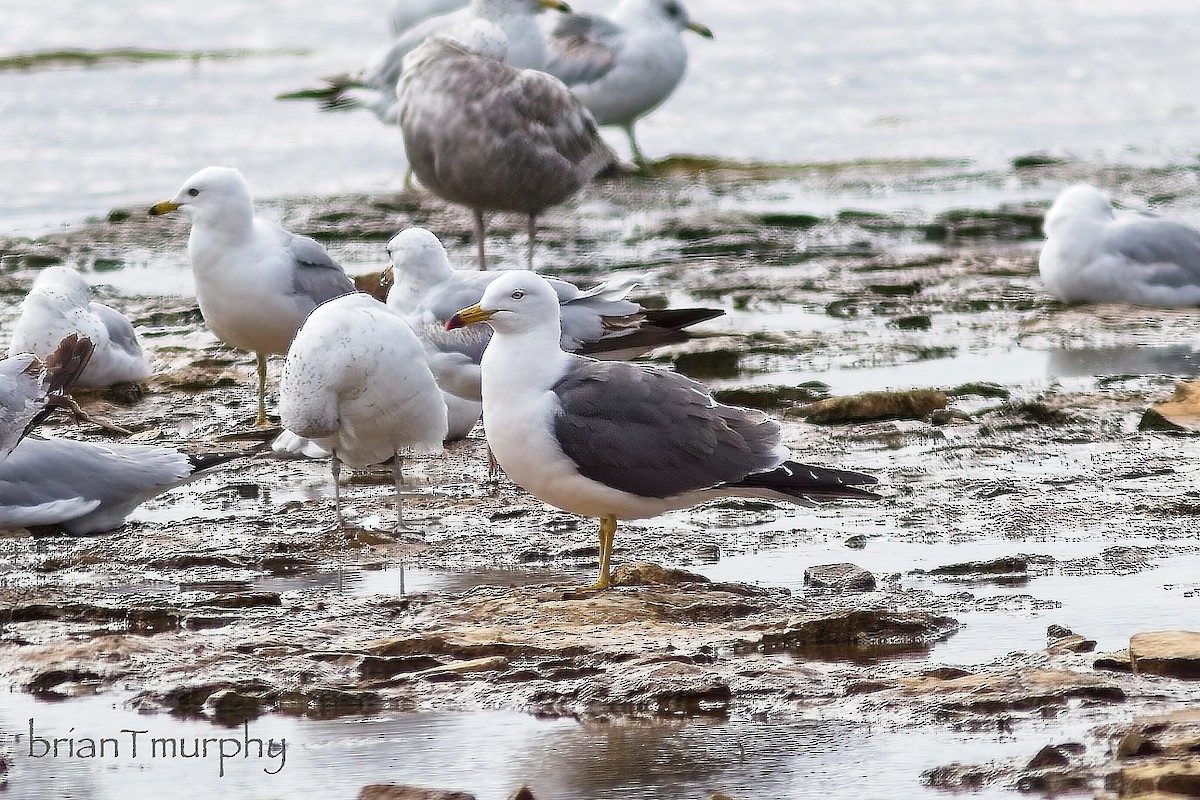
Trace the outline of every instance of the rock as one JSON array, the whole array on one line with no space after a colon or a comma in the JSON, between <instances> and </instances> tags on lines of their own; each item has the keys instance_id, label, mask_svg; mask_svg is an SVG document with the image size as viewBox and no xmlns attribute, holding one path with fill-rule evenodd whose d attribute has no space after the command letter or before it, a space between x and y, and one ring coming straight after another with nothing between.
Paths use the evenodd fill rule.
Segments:
<instances>
[{"instance_id":1,"label":"rock","mask_svg":"<svg viewBox=\"0 0 1200 800\"><path fill-rule=\"evenodd\" d=\"M905 419L926 419L933 411L946 407L948 397L943 391L928 389L913 389L904 391L886 392L869 392L857 395L831 398L808 404L788 411L786 415L804 417L811 423L827 424Z\"/></svg>"},{"instance_id":2,"label":"rock","mask_svg":"<svg viewBox=\"0 0 1200 800\"><path fill-rule=\"evenodd\" d=\"M1027 764L1026 769L1035 770L1053 767L1065 767L1071 763L1065 748L1060 746L1046 745Z\"/></svg>"},{"instance_id":3,"label":"rock","mask_svg":"<svg viewBox=\"0 0 1200 800\"><path fill-rule=\"evenodd\" d=\"M1028 559L1022 556L1011 556L987 561L965 562L941 566L929 570L927 574L934 575L979 575L1022 574L1027 572L1028 566Z\"/></svg>"},{"instance_id":4,"label":"rock","mask_svg":"<svg viewBox=\"0 0 1200 800\"><path fill-rule=\"evenodd\" d=\"M860 534L849 536L843 543L844 546L850 549L865 549L867 542L867 538Z\"/></svg>"},{"instance_id":5,"label":"rock","mask_svg":"<svg viewBox=\"0 0 1200 800\"><path fill-rule=\"evenodd\" d=\"M877 583L871 572L851 563L837 563L833 564L814 566L804 570L804 585L819 589L828 589L838 591L874 591Z\"/></svg>"},{"instance_id":6,"label":"rock","mask_svg":"<svg viewBox=\"0 0 1200 800\"><path fill-rule=\"evenodd\" d=\"M1055 653L1063 653L1070 652L1077 653L1090 652L1095 649L1097 642L1077 634L1072 634L1056 639L1050 643L1048 650Z\"/></svg>"},{"instance_id":7,"label":"rock","mask_svg":"<svg viewBox=\"0 0 1200 800\"><path fill-rule=\"evenodd\" d=\"M793 617L777 629L762 633L761 646L767 650L834 645L863 648L883 644L928 644L958 629L958 623L952 618L918 612L896 612L857 609L830 613L812 617Z\"/></svg>"},{"instance_id":8,"label":"rock","mask_svg":"<svg viewBox=\"0 0 1200 800\"><path fill-rule=\"evenodd\" d=\"M620 566L613 570L611 579L614 586L642 586L657 585L676 586L686 583L711 583L710 579L700 574L677 568L667 568L651 562L638 562Z\"/></svg>"},{"instance_id":9,"label":"rock","mask_svg":"<svg viewBox=\"0 0 1200 800\"><path fill-rule=\"evenodd\" d=\"M581 694L580 699L613 707L638 709L658 713L686 713L690 714L725 713L732 697L732 690L724 677L700 665L671 660L621 664L609 670L605 676L597 676Z\"/></svg>"},{"instance_id":10,"label":"rock","mask_svg":"<svg viewBox=\"0 0 1200 800\"><path fill-rule=\"evenodd\" d=\"M475 800L475 796L464 792L398 785L376 785L363 786L358 795L357 800Z\"/></svg>"},{"instance_id":11,"label":"rock","mask_svg":"<svg viewBox=\"0 0 1200 800\"><path fill-rule=\"evenodd\" d=\"M531 789L527 786L521 786L509 796L509 800L535 800L535 797Z\"/></svg>"},{"instance_id":12,"label":"rock","mask_svg":"<svg viewBox=\"0 0 1200 800\"><path fill-rule=\"evenodd\" d=\"M1190 680L1200 680L1200 632L1188 631L1164 631L1135 634L1131 639L1130 653L1133 672L1140 674L1154 674Z\"/></svg>"},{"instance_id":13,"label":"rock","mask_svg":"<svg viewBox=\"0 0 1200 800\"><path fill-rule=\"evenodd\" d=\"M1145 412L1139 424L1139 430L1151 430L1175 432L1200 432L1200 381L1176 383L1175 392L1168 401L1153 406Z\"/></svg>"},{"instance_id":14,"label":"rock","mask_svg":"<svg viewBox=\"0 0 1200 800\"><path fill-rule=\"evenodd\" d=\"M1189 798L1200 798L1200 761L1192 760L1177 760L1155 759L1150 762L1122 768L1115 776L1110 776L1109 781L1122 797L1142 796L1149 793L1157 792Z\"/></svg>"},{"instance_id":15,"label":"rock","mask_svg":"<svg viewBox=\"0 0 1200 800\"><path fill-rule=\"evenodd\" d=\"M1094 668L1104 670L1116 672L1129 673L1133 671L1133 666L1129 650L1123 650L1114 652L1098 654L1092 663Z\"/></svg>"},{"instance_id":16,"label":"rock","mask_svg":"<svg viewBox=\"0 0 1200 800\"><path fill-rule=\"evenodd\" d=\"M444 665L442 661L432 656L424 655L398 656L381 656L369 655L363 658L359 666L359 676L366 680L385 680L400 674L415 673Z\"/></svg>"},{"instance_id":17,"label":"rock","mask_svg":"<svg viewBox=\"0 0 1200 800\"><path fill-rule=\"evenodd\" d=\"M1008 672L977 674L946 680L940 680L923 676L900 678L897 683L901 693L907 696L925 696L942 709L988 714L1012 710L1029 710L1065 706L1072 698L1100 702L1122 702L1126 697L1120 687L1096 676L1061 670L1037 669L1023 669Z\"/></svg>"},{"instance_id":18,"label":"rock","mask_svg":"<svg viewBox=\"0 0 1200 800\"><path fill-rule=\"evenodd\" d=\"M239 724L244 721L257 717L261 712L261 705L262 697L260 693L243 691L231 688L214 691L204 702L204 710L215 720L221 724Z\"/></svg>"},{"instance_id":19,"label":"rock","mask_svg":"<svg viewBox=\"0 0 1200 800\"><path fill-rule=\"evenodd\" d=\"M508 659L502 656L490 656L480 658L450 663L428 668L414 673L415 677L425 678L444 675L449 673L456 674L491 671L501 671L508 668Z\"/></svg>"}]
</instances>

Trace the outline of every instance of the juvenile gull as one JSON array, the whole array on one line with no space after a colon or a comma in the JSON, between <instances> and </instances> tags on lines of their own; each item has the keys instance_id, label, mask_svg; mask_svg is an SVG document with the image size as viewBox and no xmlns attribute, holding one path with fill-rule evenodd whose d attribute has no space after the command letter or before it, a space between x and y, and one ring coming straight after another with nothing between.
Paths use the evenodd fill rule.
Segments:
<instances>
[{"instance_id":1,"label":"juvenile gull","mask_svg":"<svg viewBox=\"0 0 1200 800\"><path fill-rule=\"evenodd\" d=\"M400 125L411 168L421 183L444 200L465 205L473 211L479 268L486 269L484 211L511 211L528 215L528 264L532 266L537 214L570 198L596 175L615 161L615 155L598 134L593 118L561 81L541 71L516 68L504 62L505 36L494 26L477 21L429 38L405 59L404 72L397 87L400 104Z\"/></svg>"},{"instance_id":2,"label":"juvenile gull","mask_svg":"<svg viewBox=\"0 0 1200 800\"><path fill-rule=\"evenodd\" d=\"M86 367L93 350L92 341L69 333L44 360L30 353L19 353L0 360L0 461L4 460L23 439L54 410L60 408L75 410L68 393Z\"/></svg>"},{"instance_id":3,"label":"juvenile gull","mask_svg":"<svg viewBox=\"0 0 1200 800\"><path fill-rule=\"evenodd\" d=\"M1135 214L1117 215L1109 199L1097 189L1089 185L1080 184L1063 189L1046 215L1044 225L1046 239L1039 258L1039 271L1046 288L1062 301L1070 303L1120 302L1151 306L1184 307L1200 305L1200 231L1175 221Z\"/></svg>"},{"instance_id":4,"label":"juvenile gull","mask_svg":"<svg viewBox=\"0 0 1200 800\"><path fill-rule=\"evenodd\" d=\"M447 412L441 393L425 360L423 346L407 323L370 296L361 293L335 299L318 307L304 323L288 351L281 390L280 415L284 428L330 451L335 493L335 507L339 529L344 527L340 504L340 462L361 468L393 459L396 491L397 531L404 528L401 495L403 453L440 453L447 430Z\"/></svg>"},{"instance_id":5,"label":"juvenile gull","mask_svg":"<svg viewBox=\"0 0 1200 800\"><path fill-rule=\"evenodd\" d=\"M313 239L288 232L275 223L255 216L250 191L242 174L234 168L212 166L191 175L172 199L152 206L150 215L166 214L181 208L193 217L188 248L200 310L207 325L220 340L233 347L256 353L259 397L255 426L266 426L265 393L268 354L284 354L300 326L311 311L323 301L356 291L353 283L336 261Z\"/></svg>"},{"instance_id":6,"label":"juvenile gull","mask_svg":"<svg viewBox=\"0 0 1200 800\"><path fill-rule=\"evenodd\" d=\"M104 388L116 383L143 381L151 375L151 367L144 355L133 326L120 312L93 300L91 287L79 272L69 267L53 266L41 270L21 306L21 314L13 329L8 355L31 353L41 358L47 358L69 334L75 334L92 342L95 350L77 382L79 387Z\"/></svg>"},{"instance_id":7,"label":"juvenile gull","mask_svg":"<svg viewBox=\"0 0 1200 800\"><path fill-rule=\"evenodd\" d=\"M361 72L327 78L327 89L296 93L290 97L319 96L326 110L364 108L372 111L383 123L392 124L398 121L397 83L403 71L404 58L430 36L479 20L487 21L501 30L507 40L507 62L516 67L544 70L547 60L546 41L536 18L542 11L550 9L568 13L571 9L563 0L471 0L470 4L460 2L465 8L427 18L400 33L386 51Z\"/></svg>"},{"instance_id":8,"label":"juvenile gull","mask_svg":"<svg viewBox=\"0 0 1200 800\"><path fill-rule=\"evenodd\" d=\"M451 415L449 439L463 438L473 427L481 411L479 363L492 332L485 326L446 331L445 324L459 309L480 301L487 286L504 273L453 270L440 240L428 230L414 227L401 231L388 242L390 266L383 271L383 281L390 286L386 305L411 323L426 346L431 368L446 395ZM559 298L563 349L607 359L629 359L660 346L685 341L689 335L682 328L722 315L723 311L703 308L648 310L627 298L636 279L610 281L585 291L563 280L546 278Z\"/></svg>"},{"instance_id":9,"label":"juvenile gull","mask_svg":"<svg viewBox=\"0 0 1200 800\"><path fill-rule=\"evenodd\" d=\"M0 465L0 528L16 528L34 526L56 526L71 534L87 534L118 528L136 507L161 493L195 478L202 472L244 454L223 454L193 457L166 447L127 443L101 444L63 439L46 439L30 437L24 439Z\"/></svg>"},{"instance_id":10,"label":"juvenile gull","mask_svg":"<svg viewBox=\"0 0 1200 800\"><path fill-rule=\"evenodd\" d=\"M609 18L587 14L572 14L558 18L548 32L546 71L561 79L593 114L598 125L619 125L627 135L634 161L643 166L646 161L634 135L635 123L666 100L681 82L687 67L689 53L679 34L688 30L710 39L714 36L709 28L690 19L686 8L676 0L622 0Z\"/></svg>"},{"instance_id":11,"label":"juvenile gull","mask_svg":"<svg viewBox=\"0 0 1200 800\"><path fill-rule=\"evenodd\" d=\"M761 412L718 404L703 385L675 373L619 362L601 362L561 350L557 300L550 284L532 272L507 271L487 288L480 303L460 311L447 324L448 329L487 321L495 332L482 361L483 423L493 455L510 478L536 497L571 513L600 518L600 569L596 589L609 587L613 540L618 520L642 519L725 496L748 496L805 503L812 499L852 498L873 499L877 496L859 487L876 483L876 478L860 473L798 464L782 444L780 427Z\"/></svg>"}]
</instances>

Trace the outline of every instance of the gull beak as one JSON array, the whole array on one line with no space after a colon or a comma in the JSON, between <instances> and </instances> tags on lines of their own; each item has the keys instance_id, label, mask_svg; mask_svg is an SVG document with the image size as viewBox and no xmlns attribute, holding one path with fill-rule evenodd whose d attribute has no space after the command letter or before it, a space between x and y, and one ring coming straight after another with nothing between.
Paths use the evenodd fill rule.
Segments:
<instances>
[{"instance_id":1,"label":"gull beak","mask_svg":"<svg viewBox=\"0 0 1200 800\"><path fill-rule=\"evenodd\" d=\"M154 216L164 215L172 212L181 207L180 205L170 201L162 201L152 206L149 210L149 215Z\"/></svg>"},{"instance_id":2,"label":"gull beak","mask_svg":"<svg viewBox=\"0 0 1200 800\"><path fill-rule=\"evenodd\" d=\"M394 283L394 270L392 264L380 271L379 286L386 288L390 288Z\"/></svg>"},{"instance_id":3,"label":"gull beak","mask_svg":"<svg viewBox=\"0 0 1200 800\"><path fill-rule=\"evenodd\" d=\"M555 10L565 13L572 13L572 9L567 3L562 0L538 0L539 5L544 9Z\"/></svg>"},{"instance_id":4,"label":"gull beak","mask_svg":"<svg viewBox=\"0 0 1200 800\"><path fill-rule=\"evenodd\" d=\"M446 322L445 329L448 331L458 329L470 325L488 321L493 316L495 312L483 310L477 303L461 310L456 313Z\"/></svg>"},{"instance_id":5,"label":"gull beak","mask_svg":"<svg viewBox=\"0 0 1200 800\"><path fill-rule=\"evenodd\" d=\"M703 37L709 39L713 39L714 36L710 28L698 22L689 22L685 27Z\"/></svg>"}]
</instances>

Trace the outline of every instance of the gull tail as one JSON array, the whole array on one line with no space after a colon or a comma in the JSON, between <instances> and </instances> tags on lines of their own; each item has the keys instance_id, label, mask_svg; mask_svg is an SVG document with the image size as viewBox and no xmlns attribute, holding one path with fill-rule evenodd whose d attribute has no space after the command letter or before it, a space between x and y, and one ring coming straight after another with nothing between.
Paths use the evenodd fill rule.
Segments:
<instances>
[{"instance_id":1,"label":"gull tail","mask_svg":"<svg viewBox=\"0 0 1200 800\"><path fill-rule=\"evenodd\" d=\"M584 344L579 353L602 360L628 360L660 347L685 342L692 337L684 328L724 315L724 310L703 308L685 308L679 309L644 310L628 317L607 317L602 320L607 334L598 340Z\"/></svg>"},{"instance_id":2,"label":"gull tail","mask_svg":"<svg viewBox=\"0 0 1200 800\"><path fill-rule=\"evenodd\" d=\"M736 483L726 484L729 488L764 490L796 500L823 500L846 499L878 500L880 495L859 487L876 485L877 479L873 476L853 471L835 469L787 461L771 471L753 474Z\"/></svg>"}]
</instances>

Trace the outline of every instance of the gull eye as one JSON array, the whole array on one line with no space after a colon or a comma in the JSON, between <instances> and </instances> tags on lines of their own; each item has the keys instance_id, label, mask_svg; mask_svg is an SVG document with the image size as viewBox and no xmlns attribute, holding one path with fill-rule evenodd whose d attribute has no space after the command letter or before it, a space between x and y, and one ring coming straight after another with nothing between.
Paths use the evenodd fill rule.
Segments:
<instances>
[{"instance_id":1,"label":"gull eye","mask_svg":"<svg viewBox=\"0 0 1200 800\"><path fill-rule=\"evenodd\" d=\"M525 295L524 290L517 289L511 293L511 298L518 301L522 299Z\"/></svg>"},{"instance_id":2,"label":"gull eye","mask_svg":"<svg viewBox=\"0 0 1200 800\"><path fill-rule=\"evenodd\" d=\"M194 197L199 194L199 189L193 187L188 190L187 195Z\"/></svg>"},{"instance_id":3,"label":"gull eye","mask_svg":"<svg viewBox=\"0 0 1200 800\"><path fill-rule=\"evenodd\" d=\"M675 2L670 2L665 5L664 9L669 16L679 16L682 10L679 4Z\"/></svg>"}]
</instances>

